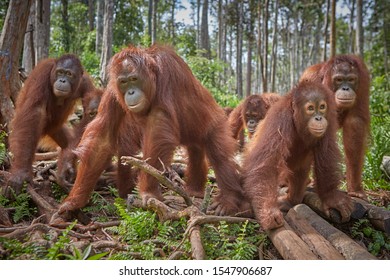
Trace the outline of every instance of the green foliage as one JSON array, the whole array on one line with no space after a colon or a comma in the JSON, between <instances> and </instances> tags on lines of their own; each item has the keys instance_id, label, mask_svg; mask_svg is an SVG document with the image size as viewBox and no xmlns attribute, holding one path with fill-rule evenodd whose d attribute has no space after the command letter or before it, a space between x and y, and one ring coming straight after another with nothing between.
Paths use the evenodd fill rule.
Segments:
<instances>
[{"instance_id":1,"label":"green foliage","mask_svg":"<svg viewBox=\"0 0 390 280\"><path fill-rule=\"evenodd\" d=\"M0 130L0 164L1 166L4 162L7 156L7 152L5 142L5 138L7 137L7 133L3 130Z\"/></svg>"},{"instance_id":2,"label":"green foliage","mask_svg":"<svg viewBox=\"0 0 390 280\"><path fill-rule=\"evenodd\" d=\"M130 243L142 241L143 240L152 238L154 234L154 230L158 227L158 222L156 218L156 214L149 211L144 211L140 209L137 209L131 212L127 210L123 200L117 198L115 205L119 214L122 219L120 226L118 228L118 232L123 240Z\"/></svg>"},{"instance_id":3,"label":"green foliage","mask_svg":"<svg viewBox=\"0 0 390 280\"><path fill-rule=\"evenodd\" d=\"M58 239L48 250L48 252L45 258L51 260L65 258L68 257L64 254L62 252L70 242L69 233L76 224L78 220L76 220L66 228Z\"/></svg>"},{"instance_id":4,"label":"green foliage","mask_svg":"<svg viewBox=\"0 0 390 280\"><path fill-rule=\"evenodd\" d=\"M194 74L197 78L212 94L221 107L234 107L240 102L236 95L229 91L229 83L231 86L232 80L222 85L219 84L220 79L219 75L223 72L227 65L220 61L216 59L212 59L210 60L200 55L195 56L191 56L187 57L187 62Z\"/></svg>"},{"instance_id":5,"label":"green foliage","mask_svg":"<svg viewBox=\"0 0 390 280\"><path fill-rule=\"evenodd\" d=\"M128 1L124 0L115 0L114 15L115 13L113 28L113 42L115 46L126 46L131 43L132 44L138 45L141 41L142 36L145 28L143 19L142 14L143 1L139 0Z\"/></svg>"},{"instance_id":6,"label":"green foliage","mask_svg":"<svg viewBox=\"0 0 390 280\"><path fill-rule=\"evenodd\" d=\"M370 98L370 111L372 115L377 116L383 116L390 115L390 72L385 75L379 76L374 77L372 82Z\"/></svg>"},{"instance_id":7,"label":"green foliage","mask_svg":"<svg viewBox=\"0 0 390 280\"><path fill-rule=\"evenodd\" d=\"M247 222L240 224L228 224L225 222L221 222L217 227L213 225L204 225L201 232L206 254L210 259L230 259L243 260L254 259L257 252L258 245L266 240L266 235L257 233L260 225Z\"/></svg>"},{"instance_id":8,"label":"green foliage","mask_svg":"<svg viewBox=\"0 0 390 280\"><path fill-rule=\"evenodd\" d=\"M370 253L376 256L383 251L390 251L390 237L385 234L384 232L376 230L372 227L371 223L366 219L360 219L352 225L351 231L352 237L357 238L361 238L361 239L365 238L369 239L368 247L367 248Z\"/></svg>"},{"instance_id":9,"label":"green foliage","mask_svg":"<svg viewBox=\"0 0 390 280\"><path fill-rule=\"evenodd\" d=\"M162 244L162 249L165 255L171 253L173 249L178 247L180 245L186 226L186 221L184 218L179 221L167 221L163 223L159 222L156 218L156 214L152 212L139 209L127 210L123 200L118 198L115 203L115 205L122 220L120 225L110 229L120 236L121 240L126 242L129 246L129 251L116 254L110 258L115 259L132 259L135 254L140 254L141 258L146 260L155 259L161 259L161 256L154 254L157 248L156 244ZM188 253L190 250L190 246L187 240L182 246Z\"/></svg>"},{"instance_id":10,"label":"green foliage","mask_svg":"<svg viewBox=\"0 0 390 280\"><path fill-rule=\"evenodd\" d=\"M14 194L14 199L9 199L5 197L2 195L0 195L0 206L5 207L12 208L16 209L15 210L13 214L13 221L16 223L26 219L29 219L34 216L37 212L37 210L35 206L31 206L30 202L31 198L29 194L26 192L26 188L24 187L22 191L19 195Z\"/></svg>"},{"instance_id":11,"label":"green foliage","mask_svg":"<svg viewBox=\"0 0 390 280\"><path fill-rule=\"evenodd\" d=\"M382 161L384 155L390 155L390 84L386 76L381 76L373 79L370 98L371 124L371 137L369 143L369 149L367 150L363 172L364 180L367 187L373 189L380 187L390 190L390 187L383 172L380 168Z\"/></svg>"},{"instance_id":12,"label":"green foliage","mask_svg":"<svg viewBox=\"0 0 390 280\"><path fill-rule=\"evenodd\" d=\"M15 239L12 239L0 237L0 260L23 260L40 259L44 258L46 249L33 243L24 243L19 241Z\"/></svg>"},{"instance_id":13,"label":"green foliage","mask_svg":"<svg viewBox=\"0 0 390 280\"><path fill-rule=\"evenodd\" d=\"M106 220L108 216L114 216L116 213L116 209L115 205L113 205L112 201L108 201L107 199L97 192L93 192L91 197L91 201L90 205L83 208L83 211L86 212L98 213L102 214L95 218L101 221L103 221L102 219Z\"/></svg>"},{"instance_id":14,"label":"green foliage","mask_svg":"<svg viewBox=\"0 0 390 280\"><path fill-rule=\"evenodd\" d=\"M365 163L363 171L364 180L366 184L369 188L373 189L377 187L385 188L390 190L390 187L388 183L384 173L380 168L382 161L384 155L390 155L390 115L386 116L380 117L373 116L371 120L371 139L370 143L369 148L366 154Z\"/></svg>"},{"instance_id":15,"label":"green foliage","mask_svg":"<svg viewBox=\"0 0 390 280\"><path fill-rule=\"evenodd\" d=\"M91 45L92 36L89 36L88 9L88 6L78 1L71 1L68 5L68 22L64 22L62 15L62 3L54 2L52 6L51 17L51 30L50 53L59 56L65 53L70 52L79 55L85 50L89 49Z\"/></svg>"}]
</instances>

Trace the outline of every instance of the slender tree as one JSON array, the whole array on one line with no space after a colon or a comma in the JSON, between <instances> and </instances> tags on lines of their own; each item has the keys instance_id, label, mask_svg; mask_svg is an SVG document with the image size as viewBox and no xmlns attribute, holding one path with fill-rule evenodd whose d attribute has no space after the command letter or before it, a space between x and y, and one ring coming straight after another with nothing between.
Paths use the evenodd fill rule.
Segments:
<instances>
[{"instance_id":1,"label":"slender tree","mask_svg":"<svg viewBox=\"0 0 390 280\"><path fill-rule=\"evenodd\" d=\"M336 0L331 0L331 24L330 43L330 58L334 57L336 54Z\"/></svg>"},{"instance_id":2,"label":"slender tree","mask_svg":"<svg viewBox=\"0 0 390 280\"><path fill-rule=\"evenodd\" d=\"M104 11L104 0L97 0L96 9L97 10L96 15L96 32L95 51L97 55L100 55L101 54L101 50L103 33L103 29Z\"/></svg>"},{"instance_id":3,"label":"slender tree","mask_svg":"<svg viewBox=\"0 0 390 280\"><path fill-rule=\"evenodd\" d=\"M114 4L114 0L104 0L104 21L102 50L101 54L100 63L100 77L102 81L103 85L106 85L108 76L107 70L106 68L110 59L112 55L113 30L113 20Z\"/></svg>"},{"instance_id":4,"label":"slender tree","mask_svg":"<svg viewBox=\"0 0 390 280\"><path fill-rule=\"evenodd\" d=\"M9 124L13 117L14 111L12 101L15 101L20 88L20 81L18 71L20 58L24 39L24 35L27 25L32 0L11 0L7 12L0 38L0 111L0 122L2 125Z\"/></svg>"},{"instance_id":5,"label":"slender tree","mask_svg":"<svg viewBox=\"0 0 390 280\"><path fill-rule=\"evenodd\" d=\"M208 17L208 9L209 5L208 4L208 0L205 0L203 3L202 9L201 24L201 28L200 33L201 31L200 38L201 38L200 43L200 49L204 50L205 51L205 55L208 59L209 58L211 57L210 44L209 30Z\"/></svg>"},{"instance_id":6,"label":"slender tree","mask_svg":"<svg viewBox=\"0 0 390 280\"><path fill-rule=\"evenodd\" d=\"M357 0L356 11L356 51L359 56L363 57L364 52L363 47L364 42L363 31L363 24L362 20L363 16L363 0Z\"/></svg>"}]
</instances>

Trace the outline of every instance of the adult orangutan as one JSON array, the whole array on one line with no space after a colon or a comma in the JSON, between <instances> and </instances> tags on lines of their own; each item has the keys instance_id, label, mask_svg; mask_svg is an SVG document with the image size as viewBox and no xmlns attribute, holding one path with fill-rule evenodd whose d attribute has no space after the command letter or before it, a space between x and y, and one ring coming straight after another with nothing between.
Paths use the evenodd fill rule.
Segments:
<instances>
[{"instance_id":1,"label":"adult orangutan","mask_svg":"<svg viewBox=\"0 0 390 280\"><path fill-rule=\"evenodd\" d=\"M238 139L241 132L246 129L248 133L248 137L251 138L254 133L259 122L265 117L266 113L272 104L279 100L280 96L275 93L264 93L260 95L256 94L255 95L251 95L246 98L229 114L229 118L228 120L232 130L234 138Z\"/></svg>"},{"instance_id":2,"label":"adult orangutan","mask_svg":"<svg viewBox=\"0 0 390 280\"><path fill-rule=\"evenodd\" d=\"M339 169L340 154L336 139L337 123L335 107L330 90L318 83L304 81L300 83L271 107L266 116L259 126L246 152L243 164L244 189L251 202L256 217L266 231L283 225L283 216L281 210L286 211L291 207L302 202L310 170L313 164L316 183L316 190L321 200L324 211L328 214L330 209L333 208L339 211L343 221L348 220L352 210L352 205L349 196L338 189L341 178L341 173ZM281 185L287 185L288 189L287 195L278 198L278 190Z\"/></svg>"},{"instance_id":3,"label":"adult orangutan","mask_svg":"<svg viewBox=\"0 0 390 280\"><path fill-rule=\"evenodd\" d=\"M216 198L215 209L217 214L231 214L237 212L245 204L244 195L241 187L238 167L234 160L235 142L227 125L227 118L222 108L218 105L210 94L193 75L186 63L168 46L154 46L144 49L131 46L124 49L113 57L109 66L109 75L110 79L96 118L88 125L77 151L81 160L74 186L69 195L60 207L59 214L78 209L86 205L98 178L104 168L104 164L118 148L118 142L129 141L138 137L125 137L126 131L134 132L142 137L140 142L144 158L153 166L159 169L170 165L175 148L180 145L187 147L188 157L188 168L186 172L186 189L191 196L203 196L208 168L206 157L214 169L220 191ZM151 198L163 199L159 185L155 178L140 171L139 180L140 193L144 202ZM121 196L125 196L130 190L121 191Z\"/></svg>"},{"instance_id":4,"label":"adult orangutan","mask_svg":"<svg viewBox=\"0 0 390 280\"><path fill-rule=\"evenodd\" d=\"M71 133L65 123L74 108L76 100L82 97L89 91L94 91L95 89L91 80L87 74L85 74L82 66L78 58L72 54L68 54L56 59L50 58L42 61L32 71L26 81L17 99L15 111L15 116L11 124L11 131L9 140L10 144L10 150L13 155L13 159L11 165L11 175L7 185L14 189L16 193L20 192L24 181L30 181L32 178L32 164L39 139L43 136L48 135L63 149L67 147L72 136ZM7 186L4 192L9 195L9 189Z\"/></svg>"},{"instance_id":5,"label":"adult orangutan","mask_svg":"<svg viewBox=\"0 0 390 280\"><path fill-rule=\"evenodd\" d=\"M364 158L370 127L369 100L370 77L366 66L360 57L353 55L338 55L326 62L314 65L305 70L300 80L309 80L323 83L332 91L337 105L338 122L343 131L343 143L346 160L346 172L347 190L350 195L366 199L366 195L363 189L362 182L362 171L364 162Z\"/></svg>"}]
</instances>

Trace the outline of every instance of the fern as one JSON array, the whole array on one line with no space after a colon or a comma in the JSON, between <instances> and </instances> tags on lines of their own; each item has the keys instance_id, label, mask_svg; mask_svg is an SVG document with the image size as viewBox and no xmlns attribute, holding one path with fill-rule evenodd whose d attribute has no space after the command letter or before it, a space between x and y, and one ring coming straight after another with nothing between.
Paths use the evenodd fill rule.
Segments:
<instances>
[{"instance_id":1,"label":"fern","mask_svg":"<svg viewBox=\"0 0 390 280\"><path fill-rule=\"evenodd\" d=\"M61 253L60 252L65 249L68 243L70 242L69 233L76 224L78 220L76 220L65 229L62 233L62 234L58 239L58 241L54 243L52 247L48 249L48 252L46 256L46 259L53 260L58 259L62 257L66 257L67 256Z\"/></svg>"}]
</instances>

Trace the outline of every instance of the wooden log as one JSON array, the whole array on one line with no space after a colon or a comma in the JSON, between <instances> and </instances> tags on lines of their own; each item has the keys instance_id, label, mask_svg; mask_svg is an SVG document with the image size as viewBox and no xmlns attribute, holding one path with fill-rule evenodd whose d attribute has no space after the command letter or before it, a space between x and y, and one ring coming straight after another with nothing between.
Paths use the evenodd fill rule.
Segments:
<instances>
[{"instance_id":1,"label":"wooden log","mask_svg":"<svg viewBox=\"0 0 390 280\"><path fill-rule=\"evenodd\" d=\"M308 246L311 251L321 259L328 260L344 260L345 258L333 247L331 243L320 234L304 219L299 216L294 209L290 209L285 218L288 223L294 230L297 234Z\"/></svg>"},{"instance_id":2,"label":"wooden log","mask_svg":"<svg viewBox=\"0 0 390 280\"><path fill-rule=\"evenodd\" d=\"M310 191L306 191L304 196L303 203L307 205L324 218L336 223L341 223L341 218L340 214L337 210L333 209L330 209L330 215L329 217L323 212L322 207L322 203L318 195L318 194L313 191L309 190ZM353 201L353 206L354 208L351 214L351 218L355 219L359 219L363 217L366 213L366 209L359 203L357 203Z\"/></svg>"},{"instance_id":3,"label":"wooden log","mask_svg":"<svg viewBox=\"0 0 390 280\"><path fill-rule=\"evenodd\" d=\"M192 228L190 234L190 239L192 255L193 259L198 260L205 260L206 258L206 254L202 243L200 231L200 227L198 226L196 226Z\"/></svg>"},{"instance_id":4,"label":"wooden log","mask_svg":"<svg viewBox=\"0 0 390 280\"><path fill-rule=\"evenodd\" d=\"M342 232L335 228L322 218L315 213L311 208L303 204L299 204L293 208L297 213L300 217L304 218L322 235L348 260L373 260L377 259L365 249L358 244L348 236Z\"/></svg>"},{"instance_id":5,"label":"wooden log","mask_svg":"<svg viewBox=\"0 0 390 280\"><path fill-rule=\"evenodd\" d=\"M375 228L380 230L383 231L389 235L390 235L390 211L382 207L379 207L371 204L361 199L353 197L353 201L357 204L361 205L366 211L367 217L371 223Z\"/></svg>"},{"instance_id":6,"label":"wooden log","mask_svg":"<svg viewBox=\"0 0 390 280\"><path fill-rule=\"evenodd\" d=\"M286 260L318 260L317 256L311 251L305 242L301 239L299 237L289 225L286 220L283 226L266 232L267 233L272 242L282 257Z\"/></svg>"}]
</instances>

